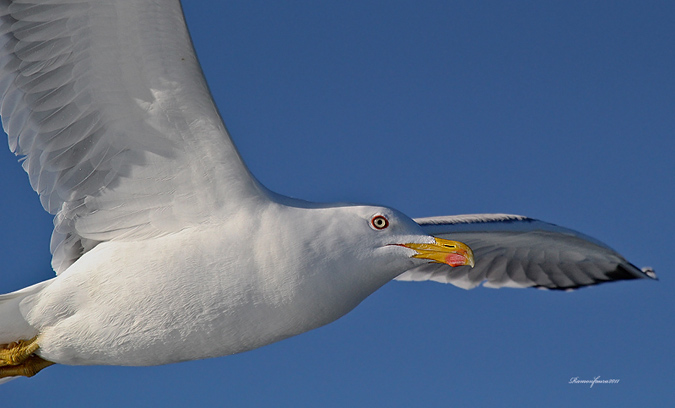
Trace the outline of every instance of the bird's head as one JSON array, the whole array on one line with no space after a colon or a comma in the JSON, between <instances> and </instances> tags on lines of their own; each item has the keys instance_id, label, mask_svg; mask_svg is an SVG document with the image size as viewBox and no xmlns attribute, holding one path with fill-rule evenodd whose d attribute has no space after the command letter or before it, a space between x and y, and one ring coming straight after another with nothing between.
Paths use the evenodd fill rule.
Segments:
<instances>
[{"instance_id":1,"label":"bird's head","mask_svg":"<svg viewBox=\"0 0 675 408\"><path fill-rule=\"evenodd\" d=\"M470 247L462 242L430 236L423 232L417 223L399 212L391 209L383 208L369 216L365 216L372 234L377 238L373 240L381 242L380 249L397 251L396 247L403 248L408 258L427 262L446 264L452 267L467 265L473 267L475 263L473 253Z\"/></svg>"},{"instance_id":2,"label":"bird's head","mask_svg":"<svg viewBox=\"0 0 675 408\"><path fill-rule=\"evenodd\" d=\"M366 276L380 277L385 282L410 269L425 263L439 263L451 266L474 265L474 256L471 248L462 242L438 238L426 234L417 223L400 212L390 208L373 206L337 206L330 208L314 209L310 212L317 217L315 225L321 225L321 230L311 235L316 238L313 242L321 242L327 262L333 259L345 266L345 272Z\"/></svg>"}]
</instances>

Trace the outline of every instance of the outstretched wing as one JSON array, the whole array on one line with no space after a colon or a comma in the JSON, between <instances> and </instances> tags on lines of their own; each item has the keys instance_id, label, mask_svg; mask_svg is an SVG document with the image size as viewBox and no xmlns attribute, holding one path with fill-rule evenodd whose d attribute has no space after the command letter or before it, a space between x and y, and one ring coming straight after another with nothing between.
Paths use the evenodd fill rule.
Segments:
<instances>
[{"instance_id":1,"label":"outstretched wing","mask_svg":"<svg viewBox=\"0 0 675 408\"><path fill-rule=\"evenodd\" d=\"M476 265L472 269L466 266L452 268L446 265L430 263L408 271L395 279L400 280L416 281L429 280L452 284L470 290L482 283L487 287L531 287L551 289L572 289L609 281L657 277L649 267L643 271L631 264L618 253L599 241L572 230L522 216L501 214L476 214L455 216L415 219L425 232L431 235L461 241L470 246L474 252Z\"/></svg>"},{"instance_id":2,"label":"outstretched wing","mask_svg":"<svg viewBox=\"0 0 675 408\"><path fill-rule=\"evenodd\" d=\"M146 238L169 233L208 220L211 215L249 196L261 194L260 187L245 167L230 139L214 104L195 55L178 0L0 0L0 112L11 150L23 158L23 166L45 209L56 216L51 246L54 270L60 272L101 241Z\"/></svg>"}]
</instances>

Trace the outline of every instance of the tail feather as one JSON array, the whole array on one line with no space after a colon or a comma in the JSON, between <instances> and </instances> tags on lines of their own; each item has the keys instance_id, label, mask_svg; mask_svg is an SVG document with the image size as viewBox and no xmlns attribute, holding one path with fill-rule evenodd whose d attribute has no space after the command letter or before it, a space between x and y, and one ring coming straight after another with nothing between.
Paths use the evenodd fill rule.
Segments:
<instances>
[{"instance_id":1,"label":"tail feather","mask_svg":"<svg viewBox=\"0 0 675 408\"><path fill-rule=\"evenodd\" d=\"M24 317L26 315L28 306L25 299L39 292L53 282L53 278L8 294L0 295L0 345L12 343L24 339L30 339L38 334L37 330L28 324Z\"/></svg>"}]
</instances>

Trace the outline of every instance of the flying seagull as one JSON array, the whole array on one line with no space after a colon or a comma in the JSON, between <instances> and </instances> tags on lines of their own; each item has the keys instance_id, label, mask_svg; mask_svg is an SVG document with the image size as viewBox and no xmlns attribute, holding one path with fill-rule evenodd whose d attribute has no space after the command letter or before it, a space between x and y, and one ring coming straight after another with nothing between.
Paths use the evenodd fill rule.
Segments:
<instances>
[{"instance_id":1,"label":"flying seagull","mask_svg":"<svg viewBox=\"0 0 675 408\"><path fill-rule=\"evenodd\" d=\"M56 277L0 297L0 379L32 375L53 363L77 365L155 365L241 353L325 325L344 315L389 280L432 280L464 287L529 287L566 290L613 280L656 278L652 270L637 268L605 244L577 232L523 216L487 214L411 219L391 208L365 205L319 204L289 198L268 190L251 175L231 140L215 106L197 61L178 0L0 0L0 112L11 150L18 155L44 208L55 216L51 247Z\"/></svg>"}]
</instances>

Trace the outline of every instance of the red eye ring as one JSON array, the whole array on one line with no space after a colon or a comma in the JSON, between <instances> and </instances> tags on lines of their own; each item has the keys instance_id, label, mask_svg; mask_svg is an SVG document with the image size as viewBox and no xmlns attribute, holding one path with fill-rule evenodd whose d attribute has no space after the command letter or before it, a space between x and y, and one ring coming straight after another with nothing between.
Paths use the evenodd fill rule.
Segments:
<instances>
[{"instance_id":1,"label":"red eye ring","mask_svg":"<svg viewBox=\"0 0 675 408\"><path fill-rule=\"evenodd\" d=\"M389 226L389 222L387 218L382 215L377 215L372 218L370 223L373 228L377 230L381 230L385 229Z\"/></svg>"}]
</instances>

